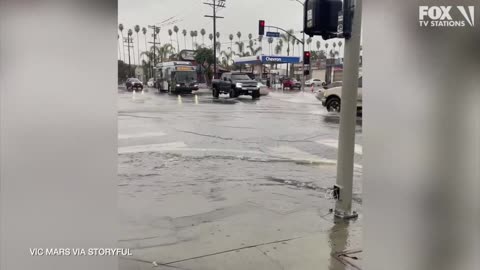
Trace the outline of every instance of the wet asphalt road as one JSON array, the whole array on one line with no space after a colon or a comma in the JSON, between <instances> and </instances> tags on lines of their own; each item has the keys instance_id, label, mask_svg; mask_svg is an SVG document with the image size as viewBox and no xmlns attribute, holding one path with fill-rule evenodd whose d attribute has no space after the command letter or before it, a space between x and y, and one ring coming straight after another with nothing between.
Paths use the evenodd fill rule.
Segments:
<instances>
[{"instance_id":1,"label":"wet asphalt road","mask_svg":"<svg viewBox=\"0 0 480 270\"><path fill-rule=\"evenodd\" d=\"M325 191L335 183L339 115L326 112L312 93L291 93L273 92L254 101L248 96L233 99L223 96L216 100L212 98L210 91L202 90L193 95L175 96L159 94L152 89L144 94L137 93L134 99L132 93L119 89L118 112L119 181L118 186L121 231L120 246L132 248L134 255L125 266L133 261L143 264L158 262L183 269L203 269L201 260L215 254L250 246L268 247L268 243L305 237L322 232L328 232L326 241L318 247L328 252L360 247L360 221L342 227L350 237L337 237L333 218L328 211L335 203L325 198ZM354 191L354 208L361 209L361 189L362 155L361 118L357 122ZM344 269L335 261L328 259L323 269ZM223 269L227 266L210 267L204 269ZM269 256L269 262L281 263ZM296 269L309 269L295 264ZM254 268L262 263L259 255L259 261Z\"/></svg>"}]
</instances>

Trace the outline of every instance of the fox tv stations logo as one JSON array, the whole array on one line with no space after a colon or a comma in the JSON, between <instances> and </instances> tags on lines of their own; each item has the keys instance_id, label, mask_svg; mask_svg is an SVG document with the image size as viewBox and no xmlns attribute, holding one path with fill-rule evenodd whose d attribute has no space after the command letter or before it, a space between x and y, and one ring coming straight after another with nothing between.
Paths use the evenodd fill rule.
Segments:
<instances>
[{"instance_id":1,"label":"fox tv stations logo","mask_svg":"<svg viewBox=\"0 0 480 270\"><path fill-rule=\"evenodd\" d=\"M475 23L474 20L474 6L456 6L455 9L451 6L419 6L419 23L421 27L464 27L468 26L473 27Z\"/></svg>"}]
</instances>

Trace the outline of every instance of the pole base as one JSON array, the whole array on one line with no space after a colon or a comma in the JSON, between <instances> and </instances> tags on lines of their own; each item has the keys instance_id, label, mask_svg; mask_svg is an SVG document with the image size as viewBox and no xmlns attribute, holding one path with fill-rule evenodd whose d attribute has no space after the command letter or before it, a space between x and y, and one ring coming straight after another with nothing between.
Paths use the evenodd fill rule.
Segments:
<instances>
[{"instance_id":1,"label":"pole base","mask_svg":"<svg viewBox=\"0 0 480 270\"><path fill-rule=\"evenodd\" d=\"M335 210L334 213L335 217L347 220L354 219L358 218L358 213L356 211L348 212L337 210Z\"/></svg>"}]
</instances>

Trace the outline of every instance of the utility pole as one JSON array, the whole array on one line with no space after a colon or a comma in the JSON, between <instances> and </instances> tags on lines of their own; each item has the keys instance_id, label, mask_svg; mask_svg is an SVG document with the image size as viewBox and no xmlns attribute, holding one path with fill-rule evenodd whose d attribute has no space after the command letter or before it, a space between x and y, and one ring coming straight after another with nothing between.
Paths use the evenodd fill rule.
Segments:
<instances>
[{"instance_id":1,"label":"utility pole","mask_svg":"<svg viewBox=\"0 0 480 270\"><path fill-rule=\"evenodd\" d=\"M154 69L156 66L156 43L157 29L159 32L160 27L153 25L148 25L148 29L149 28L153 30L152 38L153 36L153 43L152 42L148 42L149 44L153 44L153 64L153 68L151 68L151 77L154 77Z\"/></svg>"},{"instance_id":2,"label":"utility pole","mask_svg":"<svg viewBox=\"0 0 480 270\"><path fill-rule=\"evenodd\" d=\"M353 19L351 37L345 37L344 56L343 84L341 96L342 100L340 115L340 125L338 154L337 175L336 184L334 188L334 194L336 194L337 199L335 207L335 216L346 219L358 217L358 215L354 210L352 213L352 196L354 157L357 99L359 71L361 32L362 0L344 0L344 12L343 19L350 20L353 10Z\"/></svg>"},{"instance_id":3,"label":"utility pole","mask_svg":"<svg viewBox=\"0 0 480 270\"><path fill-rule=\"evenodd\" d=\"M128 48L128 57L129 77L133 76L131 74L131 63L130 52L130 48L133 48L133 39L130 37L126 37L128 38L124 38L124 42L128 43L126 44L128 45L123 44Z\"/></svg>"},{"instance_id":4,"label":"utility pole","mask_svg":"<svg viewBox=\"0 0 480 270\"><path fill-rule=\"evenodd\" d=\"M213 9L213 16L211 15L205 15L205 17L208 17L213 18L213 40L214 62L214 66L213 79L215 79L217 68L216 45L216 19L219 18L225 18L216 15L217 9L218 8L224 8L225 6L225 1L227 0L212 0L212 2L210 3L204 2L205 5L210 5Z\"/></svg>"}]
</instances>

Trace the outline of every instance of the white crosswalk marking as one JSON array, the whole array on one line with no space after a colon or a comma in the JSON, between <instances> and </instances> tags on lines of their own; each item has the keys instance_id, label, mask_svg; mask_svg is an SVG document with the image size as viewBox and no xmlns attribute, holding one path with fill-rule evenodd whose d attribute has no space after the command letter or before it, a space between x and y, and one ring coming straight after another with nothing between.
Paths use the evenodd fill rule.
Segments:
<instances>
[{"instance_id":1,"label":"white crosswalk marking","mask_svg":"<svg viewBox=\"0 0 480 270\"><path fill-rule=\"evenodd\" d=\"M338 148L338 140L333 140L325 139L327 140L322 140L316 141L316 143L324 145L335 148ZM362 155L363 153L363 148L361 145L355 144L355 148L354 150L356 154Z\"/></svg>"},{"instance_id":2,"label":"white crosswalk marking","mask_svg":"<svg viewBox=\"0 0 480 270\"><path fill-rule=\"evenodd\" d=\"M182 148L188 146L183 142L173 142L171 143L158 144L140 145L133 146L119 147L118 149L118 153L121 154L133 153L148 152L159 152L172 150Z\"/></svg>"},{"instance_id":3,"label":"white crosswalk marking","mask_svg":"<svg viewBox=\"0 0 480 270\"><path fill-rule=\"evenodd\" d=\"M326 164L336 165L338 161L331 159L326 159L303 151L293 147L287 146L279 146L281 147L270 148L268 152L269 155L276 156L296 161L303 162L319 163ZM354 164L355 168L362 168L362 165Z\"/></svg>"},{"instance_id":4,"label":"white crosswalk marking","mask_svg":"<svg viewBox=\"0 0 480 270\"><path fill-rule=\"evenodd\" d=\"M162 132L147 132L145 133L127 134L120 134L118 135L118 139L126 139L139 138L156 137L165 136L166 134Z\"/></svg>"}]
</instances>

